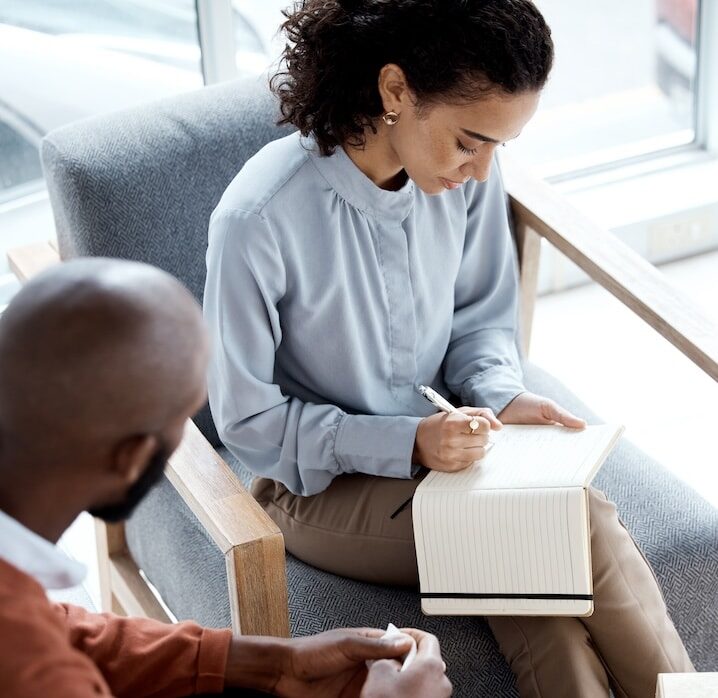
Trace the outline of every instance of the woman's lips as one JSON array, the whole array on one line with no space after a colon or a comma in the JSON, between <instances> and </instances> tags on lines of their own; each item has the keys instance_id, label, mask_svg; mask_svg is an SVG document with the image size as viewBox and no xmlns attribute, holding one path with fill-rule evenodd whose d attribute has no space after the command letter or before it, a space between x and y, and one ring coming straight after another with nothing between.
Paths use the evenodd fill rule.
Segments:
<instances>
[{"instance_id":1,"label":"woman's lips","mask_svg":"<svg viewBox=\"0 0 718 698\"><path fill-rule=\"evenodd\" d=\"M440 180L446 189L453 190L458 188L462 186L465 182L455 182L446 178L440 177Z\"/></svg>"}]
</instances>

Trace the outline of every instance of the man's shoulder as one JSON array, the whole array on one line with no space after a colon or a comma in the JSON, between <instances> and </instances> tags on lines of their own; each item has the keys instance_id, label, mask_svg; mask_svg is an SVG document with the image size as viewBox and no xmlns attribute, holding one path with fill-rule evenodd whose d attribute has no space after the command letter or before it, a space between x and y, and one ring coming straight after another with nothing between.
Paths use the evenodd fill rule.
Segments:
<instances>
[{"instance_id":1,"label":"man's shoulder","mask_svg":"<svg viewBox=\"0 0 718 698\"><path fill-rule=\"evenodd\" d=\"M35 628L41 634L46 634L54 629L63 630L62 617L55 606L49 601L43 588L34 578L10 564L6 560L0 559L0 643L5 644L10 640L14 646L15 640L19 641L33 635Z\"/></svg>"},{"instance_id":2,"label":"man's shoulder","mask_svg":"<svg viewBox=\"0 0 718 698\"><path fill-rule=\"evenodd\" d=\"M22 599L33 599L48 602L43 587L32 577L0 556L0 599L5 599L16 596ZM3 603L0 607L0 614L6 609Z\"/></svg>"},{"instance_id":3,"label":"man's shoulder","mask_svg":"<svg viewBox=\"0 0 718 698\"><path fill-rule=\"evenodd\" d=\"M86 685L106 692L104 682L89 658L73 648L67 627L63 620L64 608L49 601L43 588L31 577L0 558L0 674L3 678L3 696L15 696L68 695L73 685L78 689ZM57 682L50 685L50 676ZM73 684L73 677L82 677Z\"/></svg>"}]
</instances>

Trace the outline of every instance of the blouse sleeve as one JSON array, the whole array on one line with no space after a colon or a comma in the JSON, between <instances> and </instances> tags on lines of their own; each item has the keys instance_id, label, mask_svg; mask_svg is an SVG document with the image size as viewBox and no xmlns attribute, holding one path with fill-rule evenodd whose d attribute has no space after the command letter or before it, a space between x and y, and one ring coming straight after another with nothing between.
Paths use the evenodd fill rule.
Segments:
<instances>
[{"instance_id":1,"label":"blouse sleeve","mask_svg":"<svg viewBox=\"0 0 718 698\"><path fill-rule=\"evenodd\" d=\"M498 166L495 161L489 179L483 184L476 183L466 190L468 218L463 254L455 288L455 307L451 338L444 364L444 378L449 389L467 405L489 407L497 414L520 393L525 391L516 341L518 308L518 279L514 245L509 224L506 199Z\"/></svg>"},{"instance_id":2,"label":"blouse sleeve","mask_svg":"<svg viewBox=\"0 0 718 698\"><path fill-rule=\"evenodd\" d=\"M220 437L229 450L254 473L282 482L293 493L306 496L323 491L338 474L358 472L396 478L411 478L411 462L418 417L349 414L334 405L306 403L295 397L284 395L274 380L275 353L283 340L279 306L287 290L287 279L280 248L266 219L254 213L234 209L215 212L210 224L204 311L213 342L208 384L210 407Z\"/></svg>"}]
</instances>

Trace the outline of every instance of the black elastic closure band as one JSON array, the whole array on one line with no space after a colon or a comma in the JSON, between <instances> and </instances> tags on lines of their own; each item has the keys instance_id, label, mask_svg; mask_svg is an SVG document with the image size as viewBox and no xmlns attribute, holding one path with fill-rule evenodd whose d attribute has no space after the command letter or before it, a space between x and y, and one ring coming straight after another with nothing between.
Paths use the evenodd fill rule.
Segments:
<instances>
[{"instance_id":1,"label":"black elastic closure band","mask_svg":"<svg viewBox=\"0 0 718 698\"><path fill-rule=\"evenodd\" d=\"M526 599L549 600L593 600L593 594L528 594L506 593L454 593L422 592L419 597L427 599Z\"/></svg>"}]
</instances>

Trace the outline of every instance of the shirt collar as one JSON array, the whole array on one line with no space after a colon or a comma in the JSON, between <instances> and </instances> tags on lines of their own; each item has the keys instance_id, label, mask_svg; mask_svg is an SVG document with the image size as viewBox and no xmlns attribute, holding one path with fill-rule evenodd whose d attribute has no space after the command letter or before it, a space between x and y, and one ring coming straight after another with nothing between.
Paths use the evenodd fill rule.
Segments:
<instances>
[{"instance_id":1,"label":"shirt collar","mask_svg":"<svg viewBox=\"0 0 718 698\"><path fill-rule=\"evenodd\" d=\"M313 137L301 137L302 144L309 152L309 157L320 173L335 191L351 205L369 215L379 219L399 223L408 217L414 203L415 189L414 182L410 179L397 191L385 190L379 187L357 167L341 146L337 146L332 156L322 156Z\"/></svg>"},{"instance_id":2,"label":"shirt collar","mask_svg":"<svg viewBox=\"0 0 718 698\"><path fill-rule=\"evenodd\" d=\"M79 585L86 575L86 569L84 565L66 556L58 547L27 528L4 512L0 510L0 558L34 578L46 589L64 589Z\"/></svg>"}]
</instances>

